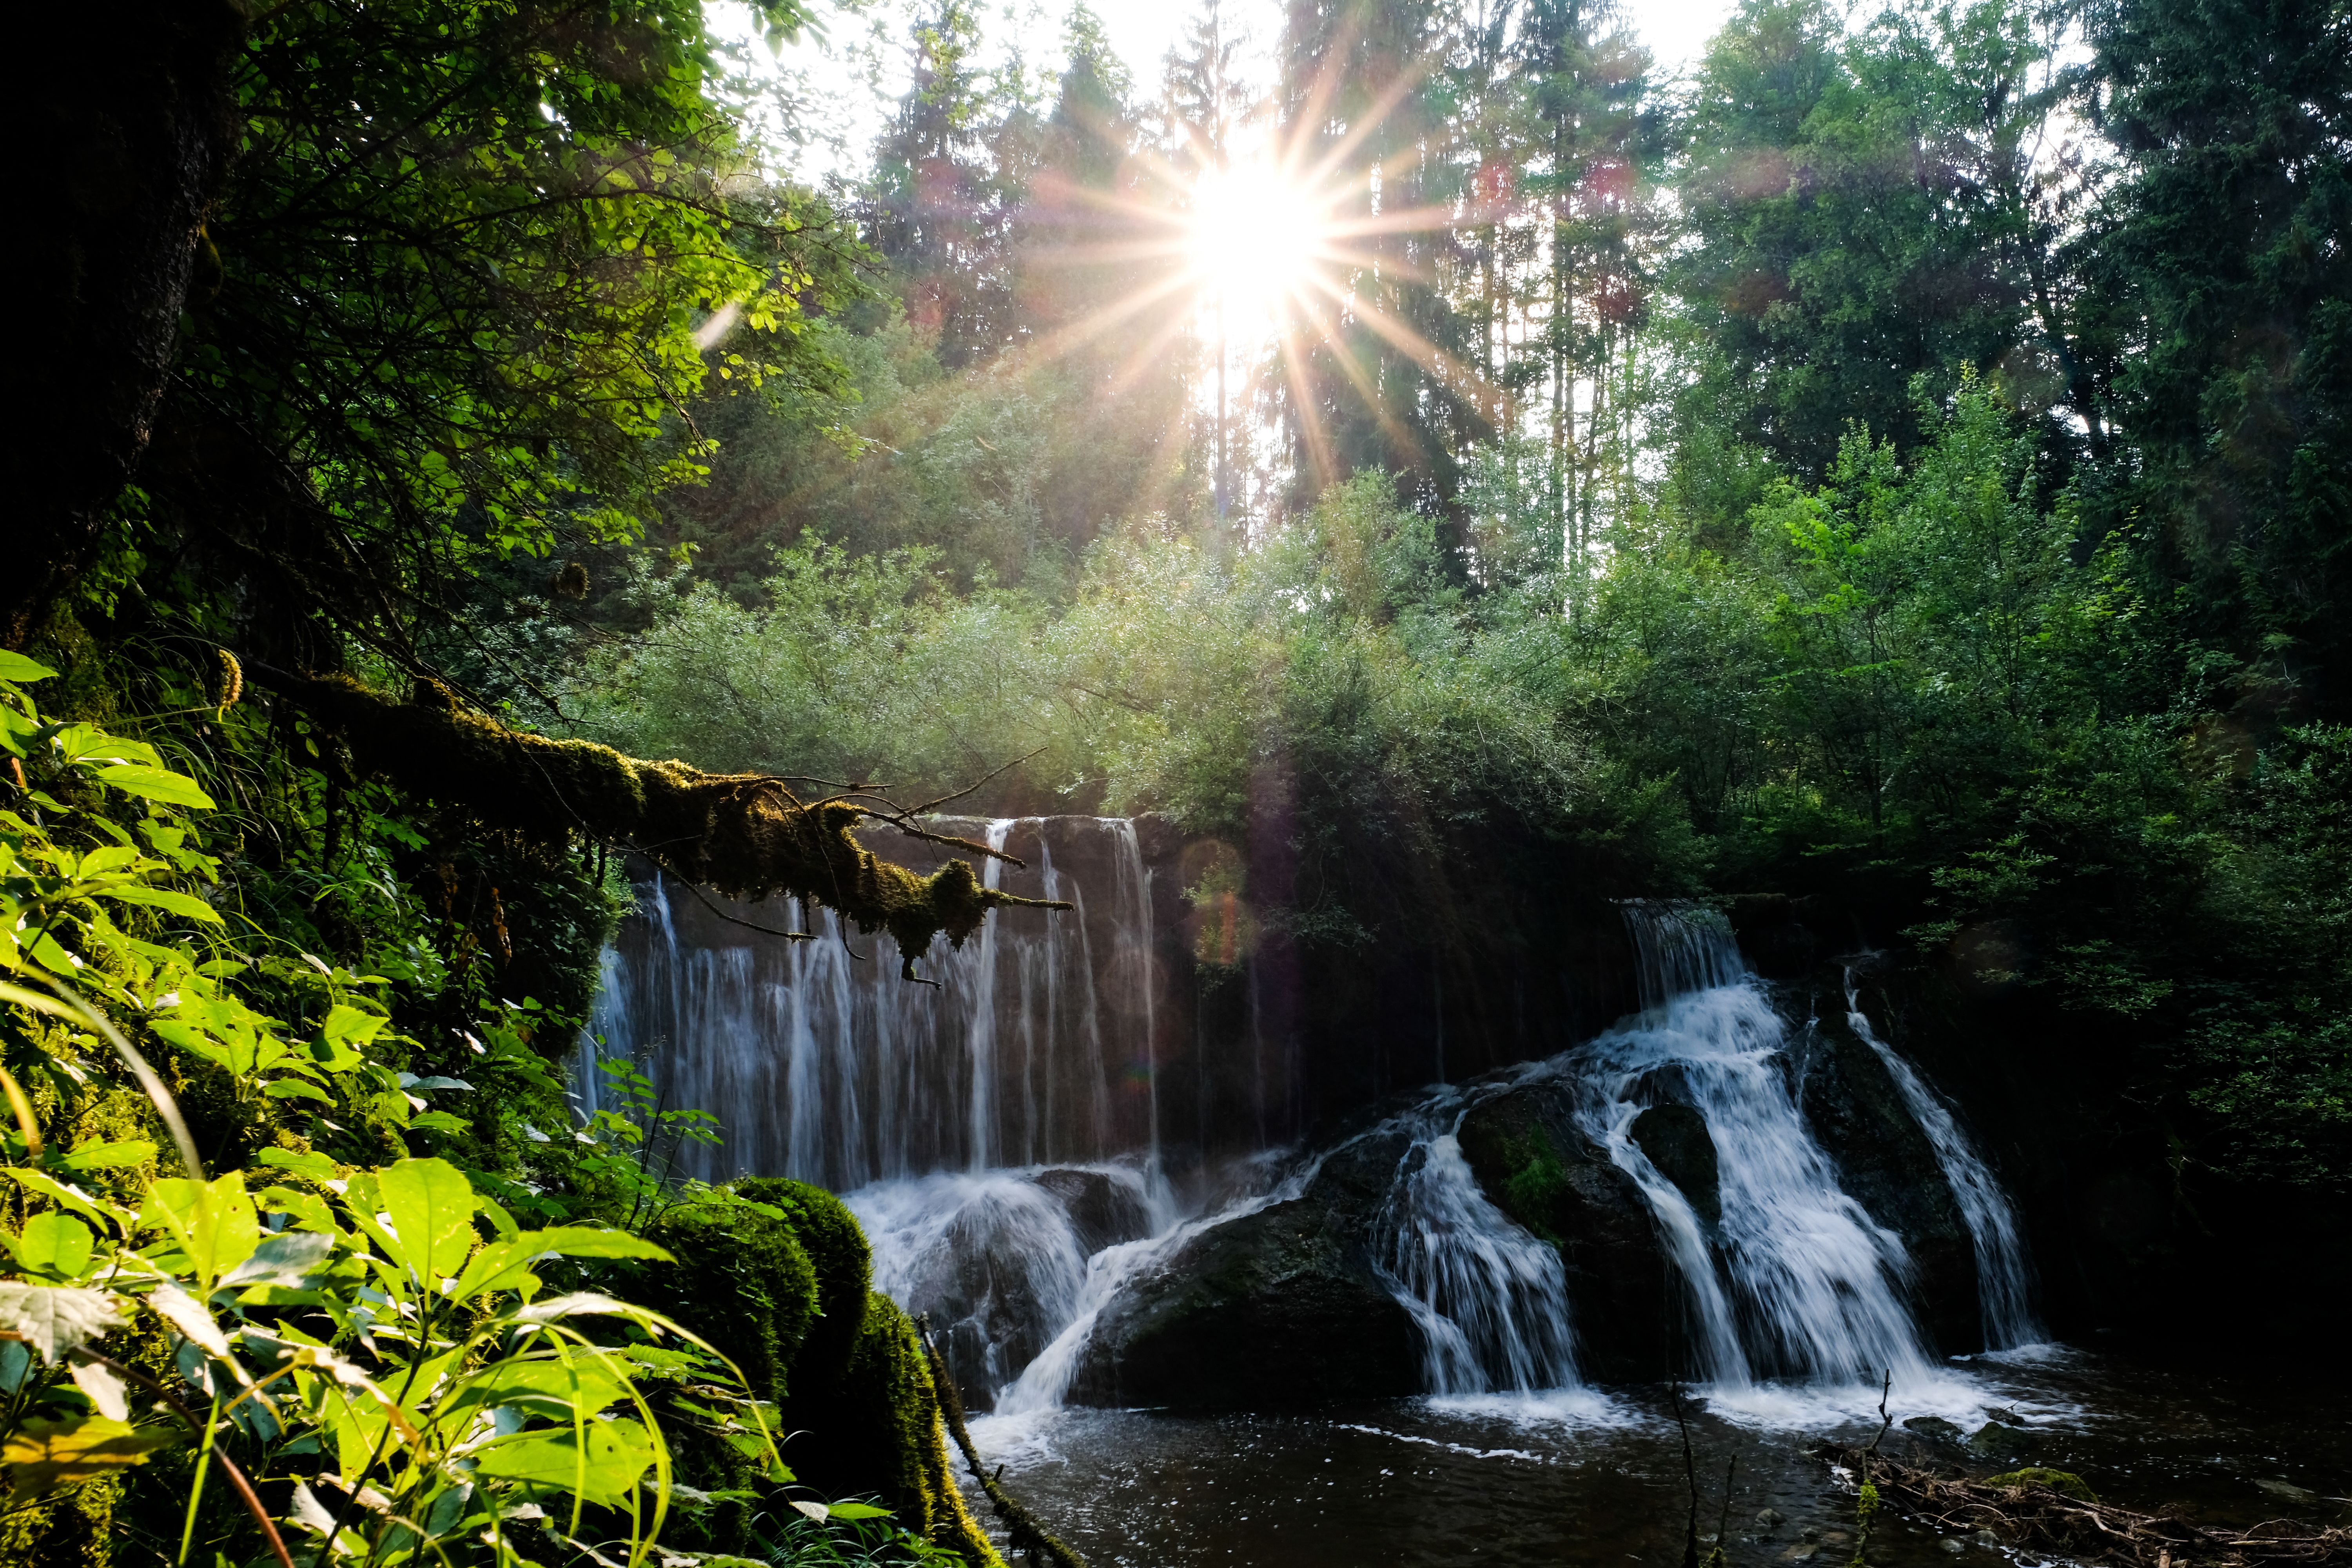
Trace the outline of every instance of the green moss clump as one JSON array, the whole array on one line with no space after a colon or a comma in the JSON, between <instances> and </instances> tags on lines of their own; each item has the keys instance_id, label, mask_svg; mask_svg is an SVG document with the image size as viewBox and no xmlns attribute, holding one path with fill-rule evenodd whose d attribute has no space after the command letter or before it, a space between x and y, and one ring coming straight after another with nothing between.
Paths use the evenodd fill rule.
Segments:
<instances>
[{"instance_id":1,"label":"green moss clump","mask_svg":"<svg viewBox=\"0 0 2352 1568\"><path fill-rule=\"evenodd\" d=\"M1528 1140L1508 1139L1503 1148L1510 1173L1503 1180L1502 1206L1509 1215L1541 1238L1558 1246L1559 1239L1545 1222L1570 1186L1567 1173L1549 1138L1538 1129Z\"/></svg>"},{"instance_id":2,"label":"green moss clump","mask_svg":"<svg viewBox=\"0 0 2352 1568\"><path fill-rule=\"evenodd\" d=\"M2029 1467L1988 1478L1985 1484L2012 1489L2041 1488L2084 1502L2097 1502L2097 1496L2078 1475L2045 1467Z\"/></svg>"},{"instance_id":3,"label":"green moss clump","mask_svg":"<svg viewBox=\"0 0 2352 1568\"><path fill-rule=\"evenodd\" d=\"M854 1353L864 1320L871 1284L871 1253L866 1237L852 1213L831 1193L807 1184L778 1178L754 1177L737 1181L730 1190L742 1198L781 1211L812 1266L816 1311L795 1358L794 1386L799 1386L801 1367L814 1386L836 1380Z\"/></svg>"},{"instance_id":4,"label":"green moss clump","mask_svg":"<svg viewBox=\"0 0 2352 1568\"><path fill-rule=\"evenodd\" d=\"M121 1476L109 1476L58 1489L32 1506L0 1518L0 1568L109 1568L114 1558L115 1514L124 1489Z\"/></svg>"},{"instance_id":5,"label":"green moss clump","mask_svg":"<svg viewBox=\"0 0 2352 1568\"><path fill-rule=\"evenodd\" d=\"M644 1270L635 1286L635 1299L664 1311L729 1355L758 1397L780 1403L789 1396L791 1371L821 1312L817 1272L793 1224L769 1216L746 1203L720 1202L686 1204L665 1213L646 1230L647 1238L668 1249L678 1261L670 1268Z\"/></svg>"}]
</instances>

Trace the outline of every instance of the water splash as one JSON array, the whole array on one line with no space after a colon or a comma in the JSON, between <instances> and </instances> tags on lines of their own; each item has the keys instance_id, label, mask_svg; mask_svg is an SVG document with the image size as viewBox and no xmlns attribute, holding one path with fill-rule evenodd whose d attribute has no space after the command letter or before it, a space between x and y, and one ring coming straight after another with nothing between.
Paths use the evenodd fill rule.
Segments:
<instances>
[{"instance_id":1,"label":"water splash","mask_svg":"<svg viewBox=\"0 0 2352 1568\"><path fill-rule=\"evenodd\" d=\"M1464 1108L1460 1095L1443 1094L1414 1118L1418 1133L1405 1153L1378 1225L1386 1240L1381 1268L1390 1288L1424 1335L1424 1385L1433 1394L1453 1395L1569 1389L1580 1386L1564 1272L1559 1249L1519 1227L1487 1199L1464 1155L1455 1133Z\"/></svg>"},{"instance_id":2,"label":"water splash","mask_svg":"<svg viewBox=\"0 0 2352 1568\"><path fill-rule=\"evenodd\" d=\"M1859 1005L1853 970L1846 971L1847 1021L1856 1035L1878 1056L1934 1150L1946 1182L1951 1189L1972 1241L1987 1350L2003 1351L2041 1342L2047 1336L2032 1309L2032 1276L2011 1203L1948 1105L1875 1030Z\"/></svg>"},{"instance_id":3,"label":"water splash","mask_svg":"<svg viewBox=\"0 0 2352 1568\"><path fill-rule=\"evenodd\" d=\"M1722 917L1652 904L1629 906L1625 915L1655 998L1643 1015L1563 1058L1583 1129L1640 1185L1688 1290L1693 1352L1702 1377L1727 1394L1749 1388L1761 1377L1874 1384L1884 1371L1908 1391L1945 1380L1930 1363L1902 1295L1912 1269L1902 1242L1840 1189L1832 1163L1811 1136L1785 1069L1788 1026L1743 964ZM1715 1146L1721 1217L1710 1224L1631 1136L1640 1111L1664 1102L1687 1104L1700 1112Z\"/></svg>"}]
</instances>

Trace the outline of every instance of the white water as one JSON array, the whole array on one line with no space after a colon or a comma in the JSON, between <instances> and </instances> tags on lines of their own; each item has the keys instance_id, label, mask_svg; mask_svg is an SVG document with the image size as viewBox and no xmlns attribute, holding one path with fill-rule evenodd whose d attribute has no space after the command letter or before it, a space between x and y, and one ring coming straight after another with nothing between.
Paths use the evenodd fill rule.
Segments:
<instances>
[{"instance_id":1,"label":"white water","mask_svg":"<svg viewBox=\"0 0 2352 1568\"><path fill-rule=\"evenodd\" d=\"M1043 889L1080 908L1022 930L995 918L960 952L938 942L920 965L938 987L906 985L878 942L850 942L818 910L818 942L788 943L730 929L708 946L680 940L693 895L664 883L645 889L646 934L629 963L609 954L593 1030L650 1068L669 1106L710 1109L728 1129L725 1145L682 1160L687 1173L717 1179L742 1171L789 1174L842 1190L873 1241L877 1286L934 1320L954 1349L959 1378L992 1394L999 1417L1034 1417L1063 1405L1099 1316L1132 1281L1208 1229L1302 1193L1321 1163L1308 1161L1274 1188L1187 1215L1160 1168L1150 884L1130 823L1103 820L1108 886L1084 887L1057 868L1041 835ZM1717 1408L1768 1423L1802 1425L1865 1409L1888 1372L1906 1409L1964 1414L1978 1392L1931 1363L1904 1299L1911 1268L1902 1242L1846 1195L1805 1122L1788 1066L1790 1030L1744 964L1721 917L1664 904L1628 905L1645 1011L1584 1046L1504 1078L1433 1093L1376 1133L1411 1135L1370 1239L1374 1263L1424 1336L1424 1387L1447 1404L1557 1419L1606 1405L1580 1386L1567 1284L1558 1250L1512 1222L1480 1190L1454 1134L1478 1101L1544 1075L1572 1085L1581 1128L1639 1185L1685 1289L1690 1357ZM1935 1147L1976 1240L1987 1320L1998 1346L2034 1337L2023 1258L2009 1203L1944 1104L1856 1015L1855 1028L1880 1056ZM1703 1114L1718 1155L1722 1219L1710 1226L1631 1140L1643 1108L1672 1101ZM1116 1188L1129 1221L1118 1240L1084 1235L1066 1182L1076 1173ZM997 821L986 841L1002 848L1016 823ZM799 926L803 912L789 907L762 922Z\"/></svg>"},{"instance_id":2,"label":"white water","mask_svg":"<svg viewBox=\"0 0 2352 1568\"><path fill-rule=\"evenodd\" d=\"M1379 1220L1386 1244L1381 1263L1390 1289L1424 1335L1424 1384L1433 1394L1458 1395L1570 1389L1580 1386L1565 1277L1559 1250L1515 1224L1486 1198L1465 1158L1454 1131L1465 1108L1461 1096L1444 1092L1410 1120L1419 1125Z\"/></svg>"},{"instance_id":3,"label":"white water","mask_svg":"<svg viewBox=\"0 0 2352 1568\"><path fill-rule=\"evenodd\" d=\"M1945 1100L1876 1032L1858 1004L1851 971L1847 973L1848 1024L1881 1060L1932 1146L1972 1239L1987 1350L2006 1351L2042 1342L2047 1337L2032 1309L2032 1276L2011 1203Z\"/></svg>"},{"instance_id":4,"label":"white water","mask_svg":"<svg viewBox=\"0 0 2352 1568\"><path fill-rule=\"evenodd\" d=\"M1903 1296L1911 1267L1900 1237L1881 1226L1838 1186L1834 1168L1806 1124L1788 1070L1789 1027L1741 962L1728 927L1710 912L1690 917L1665 906L1629 905L1625 916L1643 962L1645 1012L1559 1059L1560 1070L1575 1086L1581 1127L1641 1187L1686 1289L1690 1352L1711 1392L1737 1401L1764 1379L1874 1387L1885 1374L1912 1400L1951 1379L1928 1359ZM1631 1126L1643 1109L1667 1101L1690 1105L1703 1114L1717 1153L1722 1219L1711 1227L1631 1138Z\"/></svg>"}]
</instances>

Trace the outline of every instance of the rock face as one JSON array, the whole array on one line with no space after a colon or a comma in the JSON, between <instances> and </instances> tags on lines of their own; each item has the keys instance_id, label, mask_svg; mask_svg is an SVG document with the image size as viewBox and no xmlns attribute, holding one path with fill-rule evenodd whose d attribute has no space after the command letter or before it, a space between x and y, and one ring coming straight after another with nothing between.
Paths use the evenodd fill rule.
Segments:
<instances>
[{"instance_id":1,"label":"rock face","mask_svg":"<svg viewBox=\"0 0 2352 1568\"><path fill-rule=\"evenodd\" d=\"M1151 1215L1133 1186L1098 1170L1056 1168L1040 1172L1032 1178L1035 1184L1055 1196L1067 1212L1083 1256L1089 1256L1109 1246L1139 1239L1151 1233Z\"/></svg>"},{"instance_id":2,"label":"rock face","mask_svg":"<svg viewBox=\"0 0 2352 1568\"><path fill-rule=\"evenodd\" d=\"M1659 1172L1677 1187L1701 1219L1712 1227L1721 1224L1720 1181L1717 1149L1704 1116L1693 1106L1668 1103L1645 1108L1633 1120L1628 1134Z\"/></svg>"},{"instance_id":3,"label":"rock face","mask_svg":"<svg viewBox=\"0 0 2352 1568\"><path fill-rule=\"evenodd\" d=\"M1421 1391L1423 1353L1420 1333L1381 1279L1370 1252L1372 1226L1406 1143L1402 1136L1372 1134L1333 1152L1301 1196L1204 1231L1129 1286L1100 1318L1070 1394L1078 1403L1261 1409L1337 1399L1403 1396Z\"/></svg>"},{"instance_id":4,"label":"rock face","mask_svg":"<svg viewBox=\"0 0 2352 1568\"><path fill-rule=\"evenodd\" d=\"M1900 1235L1914 1268L1909 1294L1916 1316L1934 1347L1944 1353L1974 1352L1984 1345L1971 1237L1932 1148L1875 1053L1846 1026L1842 1015L1824 1005L1819 1026L1810 1036L1801 1071L1801 1103L1816 1138L1836 1165L1843 1189L1880 1225Z\"/></svg>"},{"instance_id":5,"label":"rock face","mask_svg":"<svg viewBox=\"0 0 2352 1568\"><path fill-rule=\"evenodd\" d=\"M1457 1135L1465 1156L1488 1199L1526 1229L1558 1245L1565 1268L1580 1369L1587 1377L1601 1381L1644 1381L1674 1373L1669 1328L1682 1307L1640 1187L1576 1127L1570 1088L1555 1079L1538 1079L1482 1102L1465 1116ZM1707 1143L1706 1190L1714 1191L1713 1145Z\"/></svg>"}]
</instances>

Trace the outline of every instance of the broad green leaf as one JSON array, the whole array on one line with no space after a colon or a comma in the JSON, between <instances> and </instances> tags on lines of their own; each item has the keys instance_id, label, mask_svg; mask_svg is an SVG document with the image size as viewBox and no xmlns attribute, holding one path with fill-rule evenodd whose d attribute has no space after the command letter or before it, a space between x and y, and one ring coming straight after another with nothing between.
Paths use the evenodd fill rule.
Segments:
<instances>
[{"instance_id":1,"label":"broad green leaf","mask_svg":"<svg viewBox=\"0 0 2352 1568\"><path fill-rule=\"evenodd\" d=\"M105 1226L110 1223L128 1232L133 1226L133 1216L127 1211L36 1169L16 1166L0 1167L0 1174L73 1212Z\"/></svg>"},{"instance_id":2,"label":"broad green leaf","mask_svg":"<svg viewBox=\"0 0 2352 1568\"><path fill-rule=\"evenodd\" d=\"M100 889L100 896L135 905L154 907L206 923L221 923L222 918L218 911L200 899L185 893L139 885L127 886Z\"/></svg>"},{"instance_id":3,"label":"broad green leaf","mask_svg":"<svg viewBox=\"0 0 2352 1568\"><path fill-rule=\"evenodd\" d=\"M253 1254L220 1279L221 1289L262 1284L299 1289L322 1267L334 1245L333 1236L297 1230L271 1236L261 1242Z\"/></svg>"},{"instance_id":4,"label":"broad green leaf","mask_svg":"<svg viewBox=\"0 0 2352 1568\"><path fill-rule=\"evenodd\" d=\"M829 1505L830 1516L835 1519L859 1520L890 1517L890 1510L874 1505L851 1502L841 1502Z\"/></svg>"},{"instance_id":5,"label":"broad green leaf","mask_svg":"<svg viewBox=\"0 0 2352 1568\"><path fill-rule=\"evenodd\" d=\"M588 1226L562 1226L539 1231L519 1233L492 1241L473 1258L452 1294L460 1301L488 1290L516 1288L531 1260L551 1254L577 1258L634 1258L672 1262L674 1257L659 1246L623 1231Z\"/></svg>"},{"instance_id":6,"label":"broad green leaf","mask_svg":"<svg viewBox=\"0 0 2352 1568\"><path fill-rule=\"evenodd\" d=\"M118 764L98 768L93 776L100 782L128 794L173 805L209 808L216 804L193 780L182 774L157 767Z\"/></svg>"},{"instance_id":7,"label":"broad green leaf","mask_svg":"<svg viewBox=\"0 0 2352 1568\"><path fill-rule=\"evenodd\" d=\"M203 1185L183 1179L160 1180L151 1184L149 1201L140 1215L141 1229L163 1229L187 1255L197 1278L200 1296L209 1296L215 1280L251 1256L260 1241L257 1211L244 1187L242 1174L232 1172Z\"/></svg>"},{"instance_id":8,"label":"broad green leaf","mask_svg":"<svg viewBox=\"0 0 2352 1568\"><path fill-rule=\"evenodd\" d=\"M89 723L72 723L59 729L55 737L55 747L69 761L80 763L138 763L161 772L160 758L152 746L107 732Z\"/></svg>"},{"instance_id":9,"label":"broad green leaf","mask_svg":"<svg viewBox=\"0 0 2352 1568\"><path fill-rule=\"evenodd\" d=\"M442 1409L450 1417L470 1409L516 1405L536 1417L564 1420L594 1415L623 1397L629 1383L625 1365L608 1353L568 1350L562 1357L529 1357L495 1363L462 1381Z\"/></svg>"},{"instance_id":10,"label":"broad green leaf","mask_svg":"<svg viewBox=\"0 0 2352 1568\"><path fill-rule=\"evenodd\" d=\"M340 1175L335 1163L326 1156L314 1152L288 1150L273 1147L262 1150L257 1157L258 1163L284 1170L319 1181L332 1181Z\"/></svg>"},{"instance_id":11,"label":"broad green leaf","mask_svg":"<svg viewBox=\"0 0 2352 1568\"><path fill-rule=\"evenodd\" d=\"M368 1044L389 1024L389 1018L344 1004L336 1004L320 1027L322 1037L331 1043L357 1046Z\"/></svg>"},{"instance_id":12,"label":"broad green leaf","mask_svg":"<svg viewBox=\"0 0 2352 1568\"><path fill-rule=\"evenodd\" d=\"M403 1160L377 1173L377 1188L403 1262L422 1286L429 1289L462 1268L473 1246L474 1194L467 1179L455 1167L438 1159Z\"/></svg>"},{"instance_id":13,"label":"broad green leaf","mask_svg":"<svg viewBox=\"0 0 2352 1568\"><path fill-rule=\"evenodd\" d=\"M64 1353L124 1322L117 1299L105 1292L88 1289L41 1286L0 1281L0 1330L21 1340L52 1365Z\"/></svg>"},{"instance_id":14,"label":"broad green leaf","mask_svg":"<svg viewBox=\"0 0 2352 1568\"><path fill-rule=\"evenodd\" d=\"M266 1096L281 1100L299 1098L313 1100L332 1104L332 1097L317 1086L299 1078L286 1077L275 1079L265 1085L262 1091Z\"/></svg>"},{"instance_id":15,"label":"broad green leaf","mask_svg":"<svg viewBox=\"0 0 2352 1568\"><path fill-rule=\"evenodd\" d=\"M156 1145L146 1140L85 1143L60 1157L60 1163L71 1170L81 1171L140 1164L152 1158L156 1152Z\"/></svg>"},{"instance_id":16,"label":"broad green leaf","mask_svg":"<svg viewBox=\"0 0 2352 1568\"><path fill-rule=\"evenodd\" d=\"M19 653L0 648L0 679L20 682L28 682L55 678L56 671Z\"/></svg>"},{"instance_id":17,"label":"broad green leaf","mask_svg":"<svg viewBox=\"0 0 2352 1568\"><path fill-rule=\"evenodd\" d=\"M207 1308L177 1286L167 1282L155 1288L147 1298L149 1305L181 1332L184 1337L218 1357L229 1355L228 1342Z\"/></svg>"},{"instance_id":18,"label":"broad green leaf","mask_svg":"<svg viewBox=\"0 0 2352 1568\"><path fill-rule=\"evenodd\" d=\"M168 1430L140 1433L125 1422L95 1415L68 1422L31 1417L20 1424L0 1447L0 1460L8 1466L14 1488L11 1499L21 1501L61 1486L96 1478L144 1461L149 1453L175 1440Z\"/></svg>"},{"instance_id":19,"label":"broad green leaf","mask_svg":"<svg viewBox=\"0 0 2352 1568\"><path fill-rule=\"evenodd\" d=\"M592 1503L611 1508L625 1501L654 1460L653 1439L635 1421L591 1421L586 1424L584 1447L573 1430L524 1433L494 1443L476 1452L476 1475L574 1493Z\"/></svg>"},{"instance_id":20,"label":"broad green leaf","mask_svg":"<svg viewBox=\"0 0 2352 1568\"><path fill-rule=\"evenodd\" d=\"M79 1219L50 1210L28 1218L16 1247L20 1266L26 1273L37 1273L61 1279L76 1279L88 1269L93 1250L93 1239L88 1227Z\"/></svg>"},{"instance_id":21,"label":"broad green leaf","mask_svg":"<svg viewBox=\"0 0 2352 1568\"><path fill-rule=\"evenodd\" d=\"M413 1128L455 1134L467 1132L471 1124L450 1112L440 1110L431 1110L412 1116L409 1125Z\"/></svg>"},{"instance_id":22,"label":"broad green leaf","mask_svg":"<svg viewBox=\"0 0 2352 1568\"><path fill-rule=\"evenodd\" d=\"M342 1234L327 1202L315 1194L280 1186L271 1186L258 1195L258 1206L267 1212L291 1215L295 1228L333 1237Z\"/></svg>"}]
</instances>

